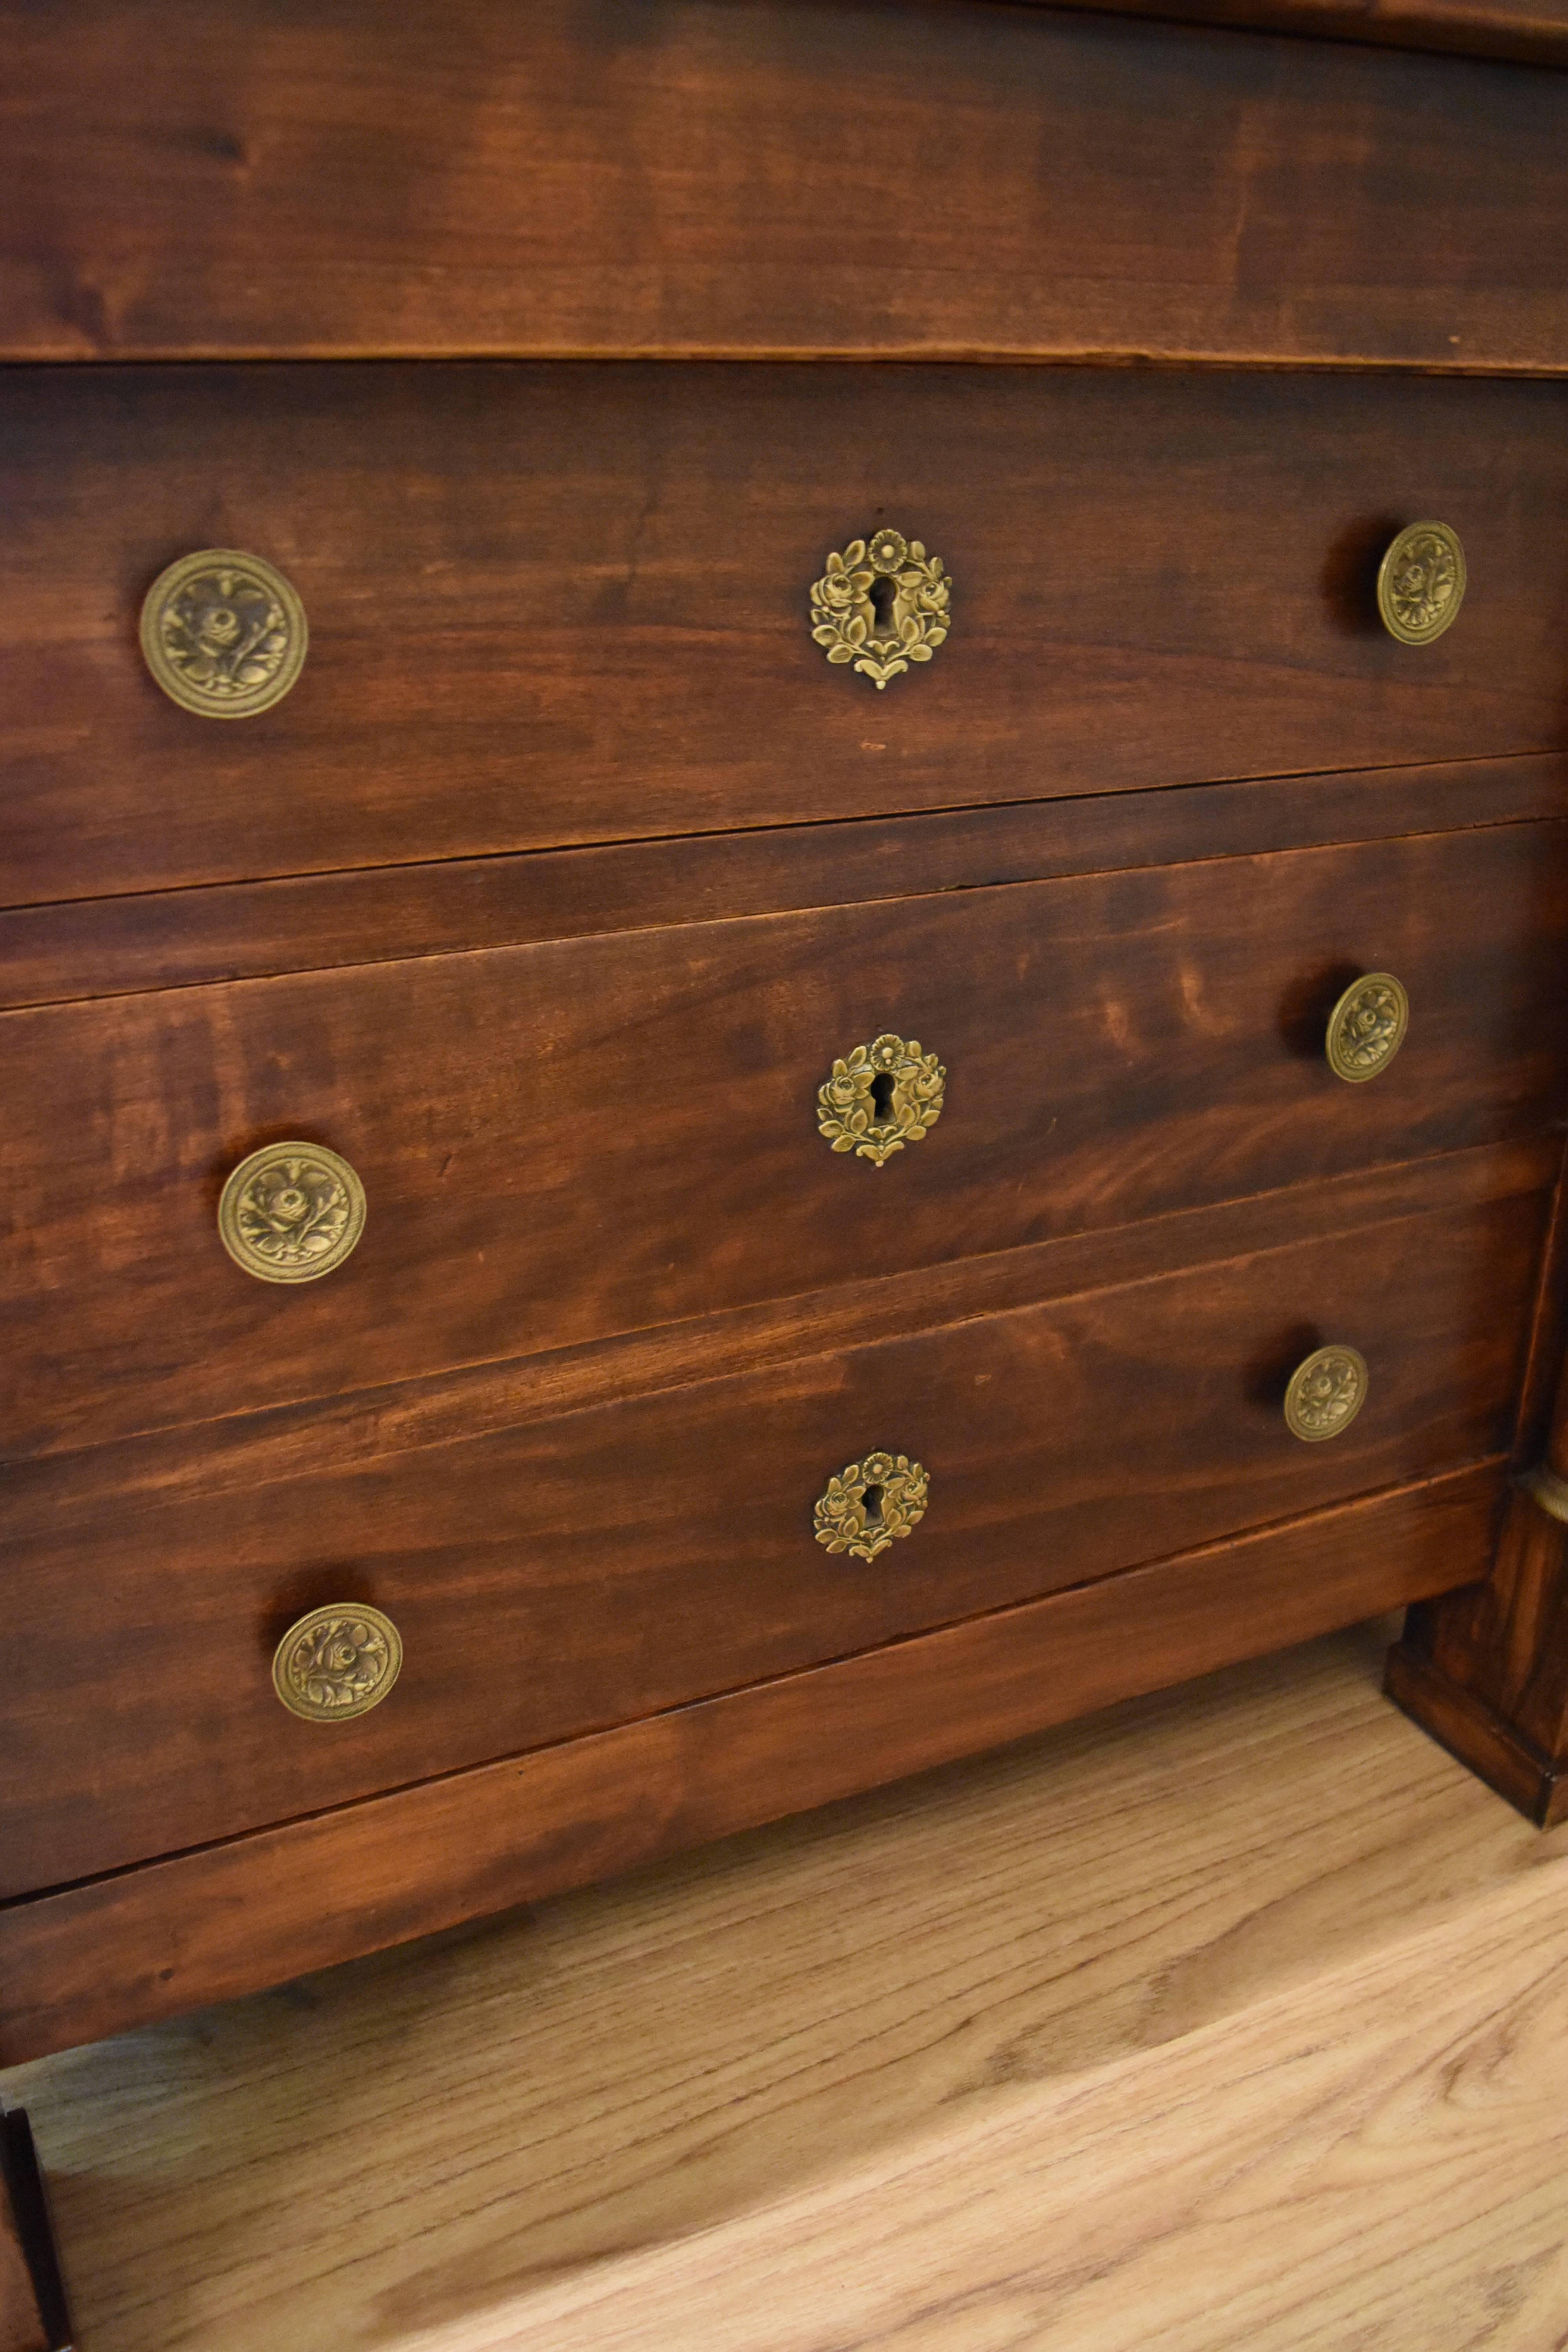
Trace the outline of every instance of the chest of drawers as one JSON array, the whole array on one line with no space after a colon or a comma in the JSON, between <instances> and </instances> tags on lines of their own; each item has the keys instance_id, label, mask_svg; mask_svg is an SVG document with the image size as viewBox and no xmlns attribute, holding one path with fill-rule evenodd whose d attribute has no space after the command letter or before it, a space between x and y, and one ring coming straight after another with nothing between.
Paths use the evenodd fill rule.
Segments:
<instances>
[{"instance_id":1,"label":"chest of drawers","mask_svg":"<svg viewBox=\"0 0 1568 2352\"><path fill-rule=\"evenodd\" d=\"M0 394L6 1466L0 1521L0 2059L16 2059L271 1981L859 1788L1388 1607L1413 1605L1394 1695L1538 1819L1560 1812L1568 1717L1558 1180L1568 1093L1568 394L1560 226L1568 190L1568 35L1471 8L1407 35L1514 61L1300 37L1337 26L1303 0L1243 33L952 0L628 0L389 17L363 0L272 11L241 54L186 0L111 8L4 12L11 87Z\"/></svg>"}]
</instances>

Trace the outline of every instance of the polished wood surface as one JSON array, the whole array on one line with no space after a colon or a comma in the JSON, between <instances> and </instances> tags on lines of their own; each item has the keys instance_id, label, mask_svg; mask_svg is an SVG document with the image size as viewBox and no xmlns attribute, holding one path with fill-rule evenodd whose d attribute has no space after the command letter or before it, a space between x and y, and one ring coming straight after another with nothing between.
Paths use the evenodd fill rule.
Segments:
<instances>
[{"instance_id":1,"label":"polished wood surface","mask_svg":"<svg viewBox=\"0 0 1568 2352\"><path fill-rule=\"evenodd\" d=\"M1568 815L1568 758L1555 753L1310 775L1279 790L1277 780L1245 781L906 816L403 866L0 909L0 1010L638 929L869 902L1083 873L1240 856Z\"/></svg>"},{"instance_id":2,"label":"polished wood surface","mask_svg":"<svg viewBox=\"0 0 1568 2352\"><path fill-rule=\"evenodd\" d=\"M922 2178L963 2183L956 2148L1026 2098L1050 2117L1006 2264L1014 2280L1092 2247L1114 2256L1112 2307L1065 2298L1061 2352L1100 2343L1321 2352L1374 2335L1386 2352L1542 2352L1568 2323L1559 2010L1511 1997L1563 1929L1564 1831L1544 1840L1378 1697L1382 1624L1234 1669L1013 1748L542 1905L524 1914L16 2071L7 2087L28 2102L50 2166L77 2302L96 2352L405 2352L479 2331L532 2347L549 2310L611 2309L632 2264L669 2264L695 2293L721 2274L782 2333L798 2315L910 2274L875 2245L905 2208L893 2188L841 2281L825 2263L825 2225L862 2208L855 2185L944 2145ZM968 2270L990 2347L1036 2337L1033 2313L1000 2317L984 2255L991 2199L976 2199L907 2254ZM1223 2215L1189 2173L1169 2200L1150 2196L1206 2127L1252 2159ZM760 2216L799 2192L816 2192L816 2229L765 2266L753 2253ZM636 2352L731 2340L730 2336L651 2315ZM963 2310L942 2305L926 2341L963 2345ZM1250 2046L1250 2095L1237 2099L1234 2031ZM1443 2063L1434 2079L1411 2039L1429 2030ZM1346 2139L1345 2073L1366 2091ZM1272 2174L1255 2161L1272 2115L1278 2157Z\"/></svg>"},{"instance_id":3,"label":"polished wood surface","mask_svg":"<svg viewBox=\"0 0 1568 2352\"><path fill-rule=\"evenodd\" d=\"M1359 1249L1386 1250L1388 1229L1433 1213L1456 1218L1552 1192L1561 1163L1556 1134L1415 1161L922 1270L914 1320L908 1276L874 1277L568 1349L391 1383L377 1381L374 1360L353 1391L260 1413L222 1416L139 1437L7 1463L0 1514L7 1541L51 1546L137 1509L206 1502L235 1490L373 1468L390 1471L408 1453L516 1431L564 1415L739 1376L787 1371L796 1361L907 1339L915 1324L928 1330L1143 1282L1282 1245L1341 1239Z\"/></svg>"},{"instance_id":4,"label":"polished wood surface","mask_svg":"<svg viewBox=\"0 0 1568 2352\"><path fill-rule=\"evenodd\" d=\"M5 1547L0 1624L0 1725L15 1769L0 1794L0 1895L60 1883L495 1757L581 1735L910 1635L1507 1450L1547 1202L1527 1193L1354 1234L1297 1241L1288 1196L1272 1248L1027 1308L331 1473L129 1511L120 1496L60 1539ZM362 1722L324 1730L285 1717L269 1680L275 1644L304 1611L357 1599L389 1614L405 1646L397 1690ZM931 1474L931 1509L913 1534L870 1564L831 1556L813 1539L811 1510L832 1473L878 1447L910 1454ZM1331 1444L1303 1444L1288 1432L1281 1409L1286 1381L1302 1358L1327 1340L1349 1340L1371 1367L1371 1393L1357 1420Z\"/></svg>"},{"instance_id":5,"label":"polished wood surface","mask_svg":"<svg viewBox=\"0 0 1568 2352\"><path fill-rule=\"evenodd\" d=\"M1561 648L1568 629L1568 545L1540 524L1568 503L1568 393L1553 384L1196 370L277 366L0 371L0 694L7 790L0 903L19 904L523 849L1315 771L1553 751L1565 743ZM222 724L178 709L146 673L135 625L149 583L177 555L208 545L247 548L278 564L304 599L311 646L300 683L270 711ZM954 627L931 665L878 692L812 643L807 594L828 554L882 519L927 541L952 571ZM1435 513L1462 533L1471 583L1458 623L1429 647L1399 646L1375 617L1375 566L1401 525Z\"/></svg>"},{"instance_id":6,"label":"polished wood surface","mask_svg":"<svg viewBox=\"0 0 1568 2352\"><path fill-rule=\"evenodd\" d=\"M1487 1580L1413 1611L1387 1666L1387 1691L1405 1711L1533 1821L1548 1826L1568 1819L1568 1369L1563 1368L1564 1331L1568 1322L1568 1188L1560 1188L1515 1454L1520 1472L1508 1501Z\"/></svg>"},{"instance_id":7,"label":"polished wood surface","mask_svg":"<svg viewBox=\"0 0 1568 2352\"><path fill-rule=\"evenodd\" d=\"M239 37L187 0L0 0L0 746L8 772L0 945L18 947L0 1028L11 1260L0 1718L16 1770L0 1795L0 2046L18 2054L153 2019L838 1796L1396 1601L1419 1605L1391 1673L1398 1696L1542 1819L1563 1799L1568 1556L1508 1482L1568 1454L1544 1400L1568 1322L1558 1178L1563 1079L1564 503L1568 77L1530 67L954 0L462 0L436 18L284 0ZM227 543L280 565L310 614L304 675L265 717L215 728L160 695L136 642L143 591L174 557ZM342 1274L302 1291L251 1284L220 1255L213 1209L237 1160L297 1135L346 1154L370 1191L366 1239ZM923 540L953 572L956 625L934 662L882 695L822 659L805 603L828 551L882 524ZM828 1154L814 1100L833 1057L891 1028L948 1063L942 1123L883 1172ZM278 1707L268 1668L283 1628L333 1601L388 1609L406 1652L389 1705L327 1733ZM928 1463L932 1503L913 1540L864 1569L811 1542L811 1503L847 1457L886 1446ZM1397 529L1425 515L1463 536L1471 585L1457 628L1417 653L1380 627L1373 575ZM1324 1015L1347 980L1380 966L1412 990L1412 1039L1373 1089L1338 1087L1321 1065ZM1279 1411L1290 1369L1325 1339L1366 1353L1372 1400L1332 1447L1296 1445ZM1464 40L1525 0L1394 0Z\"/></svg>"},{"instance_id":8,"label":"polished wood surface","mask_svg":"<svg viewBox=\"0 0 1568 2352\"><path fill-rule=\"evenodd\" d=\"M1270 29L1315 37L1342 39L1437 52L1489 56L1561 68L1568 64L1568 0L1040 0L1041 5L1090 7L1100 12L1255 31Z\"/></svg>"},{"instance_id":9,"label":"polished wood surface","mask_svg":"<svg viewBox=\"0 0 1568 2352\"><path fill-rule=\"evenodd\" d=\"M1560 227L1568 180L1568 89L1550 72L942 0L468 0L392 16L374 0L285 0L243 38L198 0L76 0L44 10L8 0L0 68L7 91L0 352L32 359L433 354L1145 358L1562 370L1568 361Z\"/></svg>"},{"instance_id":10,"label":"polished wood surface","mask_svg":"<svg viewBox=\"0 0 1568 2352\"><path fill-rule=\"evenodd\" d=\"M525 1901L1006 1741L1138 1692L1157 1688L1483 1575L1502 1482L1494 1462L1213 1544L1192 1555L953 1624L916 1640L465 1772L455 1773L0 1908L0 2064L94 2039Z\"/></svg>"},{"instance_id":11,"label":"polished wood surface","mask_svg":"<svg viewBox=\"0 0 1568 2352\"><path fill-rule=\"evenodd\" d=\"M1567 1051L1557 1010L1568 988L1568 827L1555 823L1180 866L715 926L690 926L12 1014L0 1021L0 1089L14 1107L0 1149L7 1200L27 1244L3 1281L15 1334L5 1377L6 1455L83 1444L359 1387L543 1351L857 1279L909 1272L908 1324L920 1324L922 1271L935 1264L1544 1129L1563 1095ZM302 1136L344 1155L370 1200L365 1234L345 1266L304 1287L256 1281L223 1255L214 1216L224 1176L260 1143ZM837 1058L889 1029L937 1054L949 1073L940 1123L880 1169L833 1151L817 1129L816 1094ZM1335 1079L1322 1053L1327 1014L1350 979L1379 968L1398 973L1415 1007L1410 1038L1386 1072L1364 1087Z\"/></svg>"},{"instance_id":12,"label":"polished wood surface","mask_svg":"<svg viewBox=\"0 0 1568 2352\"><path fill-rule=\"evenodd\" d=\"M1114 2081L1089 2079L998 2100L994 2114L934 2128L928 2138L723 2225L707 2244L620 2252L599 2271L542 2285L425 2338L438 2352L639 2352L673 2340L756 2352L985 2352L1009 2341L1038 2352L1141 2352L1150 2345L1210 2346L1241 2322L1248 2346L1352 2343L1371 2298L1404 2289L1376 2342L1408 2352L1456 2342L1561 2344L1568 2292L1561 2181L1568 2144L1568 1939L1563 1924L1568 1870L1560 1866L1460 1922L1445 1923L1363 1963L1117 2069ZM1427 2265L1415 2281L1413 2243Z\"/></svg>"}]
</instances>

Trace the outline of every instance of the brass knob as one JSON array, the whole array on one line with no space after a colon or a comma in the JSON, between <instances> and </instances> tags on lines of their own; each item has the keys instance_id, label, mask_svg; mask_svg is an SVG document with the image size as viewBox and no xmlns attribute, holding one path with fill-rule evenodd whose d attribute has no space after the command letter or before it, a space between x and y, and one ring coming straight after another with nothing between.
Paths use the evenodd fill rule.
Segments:
<instances>
[{"instance_id":1,"label":"brass knob","mask_svg":"<svg viewBox=\"0 0 1568 2352\"><path fill-rule=\"evenodd\" d=\"M815 1505L815 1539L834 1555L847 1551L854 1557L870 1561L898 1539L907 1537L924 1514L929 1497L929 1476L922 1465L901 1454L873 1452L832 1477Z\"/></svg>"},{"instance_id":2,"label":"brass knob","mask_svg":"<svg viewBox=\"0 0 1568 2352\"><path fill-rule=\"evenodd\" d=\"M836 1152L863 1157L879 1167L906 1144L919 1141L942 1115L947 1074L933 1054L924 1054L919 1042L887 1033L833 1063L829 1076L817 1090L818 1129Z\"/></svg>"},{"instance_id":3,"label":"brass knob","mask_svg":"<svg viewBox=\"0 0 1568 2352\"><path fill-rule=\"evenodd\" d=\"M403 1655L402 1640L391 1621L383 1612L361 1603L327 1604L300 1618L284 1635L274 1654L272 1676L277 1696L293 1715L312 1722L342 1722L365 1714L389 1695L400 1670Z\"/></svg>"},{"instance_id":4,"label":"brass knob","mask_svg":"<svg viewBox=\"0 0 1568 2352\"><path fill-rule=\"evenodd\" d=\"M1442 635L1457 618L1467 587L1467 568L1458 533L1441 522L1421 521L1404 529L1387 549L1378 571L1376 593L1380 616L1390 634L1404 645L1424 646Z\"/></svg>"},{"instance_id":5,"label":"brass knob","mask_svg":"<svg viewBox=\"0 0 1568 2352\"><path fill-rule=\"evenodd\" d=\"M952 583L939 557L927 557L923 543L885 527L827 555L826 572L811 589L812 634L831 665L848 665L873 680L879 691L912 664L927 664L950 633Z\"/></svg>"},{"instance_id":6,"label":"brass knob","mask_svg":"<svg viewBox=\"0 0 1568 2352\"><path fill-rule=\"evenodd\" d=\"M314 1280L342 1265L356 1245L364 1226L366 1205L363 1185L348 1161L323 1147L299 1141L288 1141L262 1148L237 1165L225 1182L218 1207L218 1230L225 1247L237 1265L258 1279L279 1284Z\"/></svg>"},{"instance_id":7,"label":"brass knob","mask_svg":"<svg viewBox=\"0 0 1568 2352\"><path fill-rule=\"evenodd\" d=\"M142 653L154 680L175 703L208 718L237 719L252 716L276 704L294 686L305 660L309 633L300 597L283 575L263 559L234 550L205 550L177 560L155 579L142 604L140 630Z\"/></svg>"},{"instance_id":8,"label":"brass knob","mask_svg":"<svg viewBox=\"0 0 1568 2352\"><path fill-rule=\"evenodd\" d=\"M1404 1041L1409 1019L1408 997L1401 982L1390 973L1375 972L1363 975L1342 992L1329 1016L1325 1042L1326 1057L1332 1073L1349 1084L1365 1083L1387 1068Z\"/></svg>"},{"instance_id":9,"label":"brass knob","mask_svg":"<svg viewBox=\"0 0 1568 2352\"><path fill-rule=\"evenodd\" d=\"M1355 1418L1365 1401L1370 1381L1366 1361L1356 1349L1342 1343L1321 1347L1298 1366L1289 1381L1284 1402L1284 1418L1292 1434L1306 1443L1319 1443L1339 1436Z\"/></svg>"}]
</instances>

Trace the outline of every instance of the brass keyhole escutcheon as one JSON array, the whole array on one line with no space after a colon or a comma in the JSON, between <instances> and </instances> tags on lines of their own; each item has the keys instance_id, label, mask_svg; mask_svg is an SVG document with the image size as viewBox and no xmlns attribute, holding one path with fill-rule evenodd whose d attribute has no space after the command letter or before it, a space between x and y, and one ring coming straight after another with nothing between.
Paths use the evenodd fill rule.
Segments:
<instances>
[{"instance_id":1,"label":"brass keyhole escutcheon","mask_svg":"<svg viewBox=\"0 0 1568 2352\"><path fill-rule=\"evenodd\" d=\"M272 1675L276 1695L291 1714L311 1722L344 1722L364 1715L389 1695L401 1669L404 1647L395 1624L382 1612L363 1603L326 1604L297 1621L284 1635L274 1655Z\"/></svg>"},{"instance_id":2,"label":"brass keyhole escutcheon","mask_svg":"<svg viewBox=\"0 0 1568 2352\"><path fill-rule=\"evenodd\" d=\"M930 1477L921 1464L901 1454L873 1452L833 1476L815 1505L814 1528L816 1540L830 1552L871 1560L910 1534L923 1516L929 1500Z\"/></svg>"},{"instance_id":3,"label":"brass keyhole escutcheon","mask_svg":"<svg viewBox=\"0 0 1568 2352\"><path fill-rule=\"evenodd\" d=\"M884 528L827 556L826 572L811 588L812 635L831 665L847 666L871 678L879 691L914 665L928 664L949 634L952 619L952 583L940 557L927 557L922 541L908 541L898 531Z\"/></svg>"},{"instance_id":4,"label":"brass keyhole escutcheon","mask_svg":"<svg viewBox=\"0 0 1568 2352\"><path fill-rule=\"evenodd\" d=\"M1337 1342L1318 1349L1297 1367L1287 1386L1283 1415L1292 1434L1305 1443L1321 1443L1338 1437L1349 1427L1365 1402L1369 1383L1368 1367L1362 1354L1352 1347Z\"/></svg>"},{"instance_id":5,"label":"brass keyhole escutcheon","mask_svg":"<svg viewBox=\"0 0 1568 2352\"><path fill-rule=\"evenodd\" d=\"M1445 523L1421 520L1402 530L1385 551L1378 572L1376 591L1379 614L1387 630L1398 642L1414 647L1433 643L1451 626L1460 609L1468 579L1459 535Z\"/></svg>"},{"instance_id":6,"label":"brass keyhole escutcheon","mask_svg":"<svg viewBox=\"0 0 1568 2352\"><path fill-rule=\"evenodd\" d=\"M319 1278L341 1266L358 1244L367 1214L365 1191L355 1171L341 1156L321 1146L290 1140L261 1149L239 1163L225 1182L218 1208L219 1235L227 1253L241 1268L259 1280L296 1284Z\"/></svg>"},{"instance_id":7,"label":"brass keyhole escutcheon","mask_svg":"<svg viewBox=\"0 0 1568 2352\"><path fill-rule=\"evenodd\" d=\"M1325 1036L1325 1055L1332 1073L1346 1083L1360 1084L1374 1078L1386 1069L1405 1041L1409 1017L1408 997L1403 984L1391 973L1374 972L1363 975L1344 991L1330 1013Z\"/></svg>"},{"instance_id":8,"label":"brass keyhole escutcheon","mask_svg":"<svg viewBox=\"0 0 1568 2352\"><path fill-rule=\"evenodd\" d=\"M141 645L150 673L166 695L186 710L209 718L237 719L256 715L279 701L298 680L309 645L304 608L296 591L279 571L265 560L234 550L217 549L190 554L171 564L153 583L143 602L140 625Z\"/></svg>"},{"instance_id":9,"label":"brass keyhole escutcheon","mask_svg":"<svg viewBox=\"0 0 1568 2352\"><path fill-rule=\"evenodd\" d=\"M887 1033L834 1062L829 1076L817 1090L818 1129L837 1153L852 1153L879 1167L906 1145L920 1141L940 1118L944 1099L946 1072L934 1055L924 1053L919 1042Z\"/></svg>"}]
</instances>

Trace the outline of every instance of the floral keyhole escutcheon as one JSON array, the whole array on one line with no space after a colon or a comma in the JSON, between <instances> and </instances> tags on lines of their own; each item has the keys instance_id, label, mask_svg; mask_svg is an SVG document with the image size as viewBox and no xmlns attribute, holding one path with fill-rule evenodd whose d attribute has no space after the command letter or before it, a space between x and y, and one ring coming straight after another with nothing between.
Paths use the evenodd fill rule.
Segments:
<instances>
[{"instance_id":1,"label":"floral keyhole escutcheon","mask_svg":"<svg viewBox=\"0 0 1568 2352\"><path fill-rule=\"evenodd\" d=\"M891 679L930 661L949 635L952 619L952 583L939 556L928 557L922 541L907 540L897 530L882 529L826 557L826 570L811 590L812 635L831 665L850 667L883 691Z\"/></svg>"}]
</instances>

